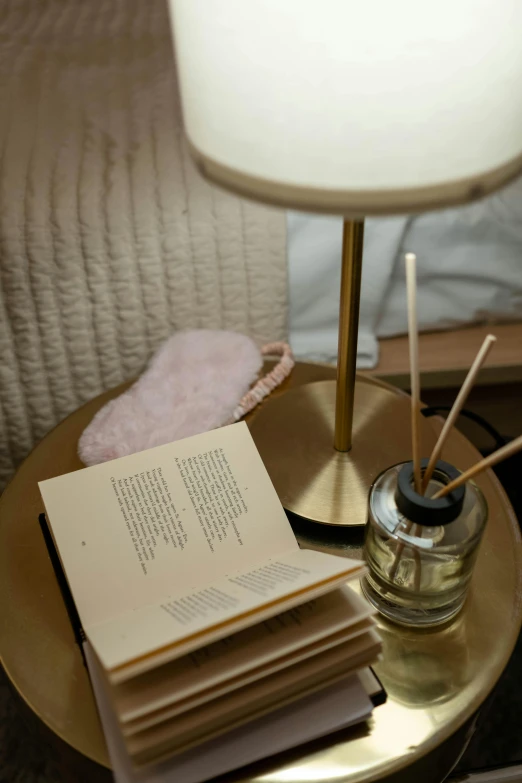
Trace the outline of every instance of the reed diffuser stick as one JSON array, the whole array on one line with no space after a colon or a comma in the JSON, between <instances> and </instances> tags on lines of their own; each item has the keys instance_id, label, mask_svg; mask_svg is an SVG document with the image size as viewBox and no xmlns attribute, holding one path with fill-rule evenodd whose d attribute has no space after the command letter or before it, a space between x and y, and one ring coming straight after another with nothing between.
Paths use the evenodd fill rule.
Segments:
<instances>
[{"instance_id":1,"label":"reed diffuser stick","mask_svg":"<svg viewBox=\"0 0 522 783\"><path fill-rule=\"evenodd\" d=\"M451 429L454 425L469 394L479 372L493 345L496 341L496 337L490 334L485 339L474 361L458 394L442 429L436 444L431 454L428 465L424 473L422 481L422 494L424 494L427 488L435 467Z\"/></svg>"},{"instance_id":2,"label":"reed diffuser stick","mask_svg":"<svg viewBox=\"0 0 522 783\"><path fill-rule=\"evenodd\" d=\"M413 252L405 255L408 313L409 351L411 387L411 425L415 491L421 495L420 437L419 430L420 404L420 385L418 339L416 295L416 256Z\"/></svg>"},{"instance_id":3,"label":"reed diffuser stick","mask_svg":"<svg viewBox=\"0 0 522 783\"><path fill-rule=\"evenodd\" d=\"M451 482L440 489L433 497L434 500L445 496L485 470L495 465L522 450L522 435L502 447L477 463Z\"/></svg>"},{"instance_id":4,"label":"reed diffuser stick","mask_svg":"<svg viewBox=\"0 0 522 783\"><path fill-rule=\"evenodd\" d=\"M416 293L416 255L408 252L405 257L407 293L408 324L410 369L412 454L414 470L414 477L415 491L420 494L421 488L420 443L419 428L420 406L420 385ZM390 570L389 575L392 582L395 578L405 545L403 541L399 541ZM417 552L414 552L415 566L415 586L420 585L420 558ZM422 535L422 529L416 524L413 528L417 535ZM412 529L411 522L404 533L409 534Z\"/></svg>"}]
</instances>

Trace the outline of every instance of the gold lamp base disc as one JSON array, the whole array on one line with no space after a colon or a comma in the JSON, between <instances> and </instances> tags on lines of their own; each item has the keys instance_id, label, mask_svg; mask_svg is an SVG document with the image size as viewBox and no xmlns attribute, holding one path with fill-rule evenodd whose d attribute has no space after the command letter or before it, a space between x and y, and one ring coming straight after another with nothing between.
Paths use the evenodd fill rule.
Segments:
<instances>
[{"instance_id":1,"label":"gold lamp base disc","mask_svg":"<svg viewBox=\"0 0 522 783\"><path fill-rule=\"evenodd\" d=\"M336 385L334 381L322 381L297 387L268 401L250 423L252 435L282 503L285 509L304 518L326 525L351 527L365 525L369 490L377 476L389 466L412 459L410 397L399 390L370 378L358 378L355 385L353 432L353 446L350 452L337 452L334 447ZM421 456L429 455L436 440L436 433L430 421L420 418Z\"/></svg>"}]
</instances>

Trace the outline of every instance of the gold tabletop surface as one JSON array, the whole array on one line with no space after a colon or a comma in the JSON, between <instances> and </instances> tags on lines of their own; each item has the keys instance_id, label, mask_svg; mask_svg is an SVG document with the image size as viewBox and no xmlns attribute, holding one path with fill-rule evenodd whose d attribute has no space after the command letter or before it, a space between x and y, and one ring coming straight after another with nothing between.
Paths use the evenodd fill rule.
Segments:
<instances>
[{"instance_id":1,"label":"gold tabletop surface","mask_svg":"<svg viewBox=\"0 0 522 783\"><path fill-rule=\"evenodd\" d=\"M488 501L490 516L464 611L450 625L434 630L412 630L379 620L384 646L383 660L376 668L389 696L386 704L377 708L368 724L298 750L249 773L248 779L273 783L303 783L309 781L369 782L403 769L444 741L468 720L490 692L506 664L517 637L522 619L522 548L518 525L504 492L491 471L477 480ZM34 449L0 499L0 658L10 680L27 704L50 729L81 753L103 765L108 765L107 753L87 675L79 653L39 527L38 516L43 507L36 482L83 467L76 454L77 439L96 411L125 387L119 387L84 405L59 425ZM327 528L296 520L294 529L301 544L346 555L358 554L361 531ZM445 458L464 470L478 458L475 448L455 430L445 451ZM335 369L319 365L298 364L284 388L335 377ZM371 378L360 379L359 383L372 384ZM435 429L441 424L430 420Z\"/></svg>"}]
</instances>

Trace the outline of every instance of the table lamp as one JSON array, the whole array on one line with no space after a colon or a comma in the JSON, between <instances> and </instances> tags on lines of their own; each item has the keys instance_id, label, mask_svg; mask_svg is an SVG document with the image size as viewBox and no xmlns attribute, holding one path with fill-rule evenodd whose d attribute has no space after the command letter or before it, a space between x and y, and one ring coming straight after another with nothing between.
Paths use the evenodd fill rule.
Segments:
<instances>
[{"instance_id":1,"label":"table lamp","mask_svg":"<svg viewBox=\"0 0 522 783\"><path fill-rule=\"evenodd\" d=\"M296 388L266 403L254 421L251 431L285 508L305 518L330 525L362 525L366 521L368 489L378 474L391 465L411 458L409 399L383 384L355 378L364 217L416 212L469 202L501 187L522 172L522 3L518 0L440 0L436 3L403 0L170 0L171 13L186 135L192 154L205 178L245 197L292 209L337 214L344 216L337 382L319 382Z\"/></svg>"}]
</instances>

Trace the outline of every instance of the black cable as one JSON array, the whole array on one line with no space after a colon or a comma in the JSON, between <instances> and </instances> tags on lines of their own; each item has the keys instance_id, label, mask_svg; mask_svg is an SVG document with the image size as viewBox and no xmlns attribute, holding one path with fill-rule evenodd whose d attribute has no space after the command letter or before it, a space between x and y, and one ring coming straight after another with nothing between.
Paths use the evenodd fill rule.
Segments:
<instances>
[{"instance_id":1,"label":"black cable","mask_svg":"<svg viewBox=\"0 0 522 783\"><path fill-rule=\"evenodd\" d=\"M484 429L494 440L496 448L500 448L510 441L500 434L488 421L478 414L466 409L462 409L459 414L473 421ZM434 406L421 409L423 415L428 418L443 412L449 412L452 406L440 405L442 406Z\"/></svg>"}]
</instances>

